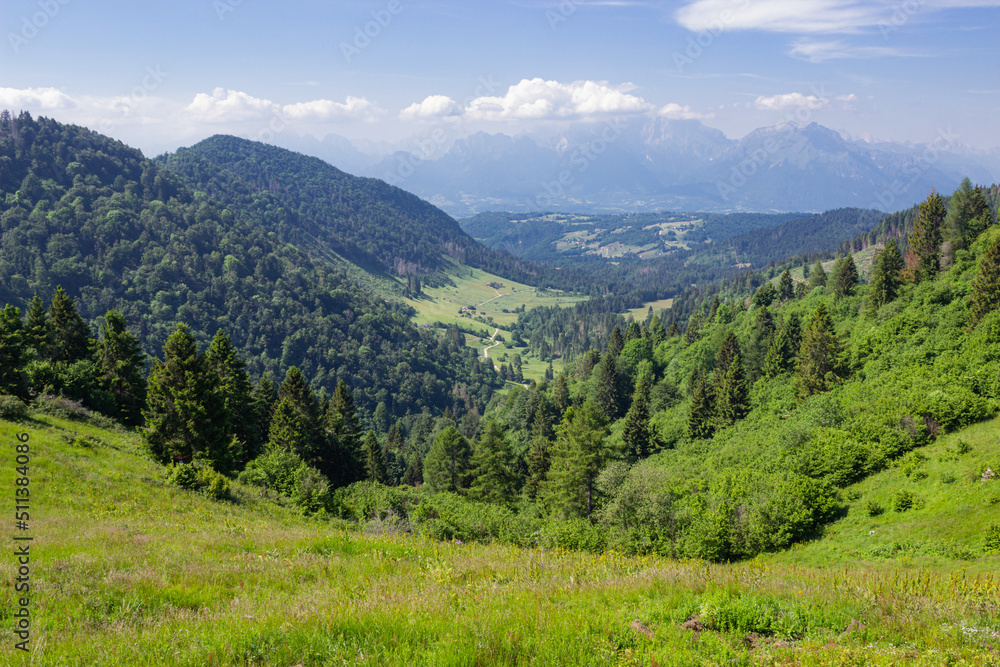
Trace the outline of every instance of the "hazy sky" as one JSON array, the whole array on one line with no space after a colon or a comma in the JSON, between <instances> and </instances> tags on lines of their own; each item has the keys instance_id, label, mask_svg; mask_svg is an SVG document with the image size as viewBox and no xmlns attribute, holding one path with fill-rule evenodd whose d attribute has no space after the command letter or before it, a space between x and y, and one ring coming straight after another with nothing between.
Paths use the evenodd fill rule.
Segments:
<instances>
[{"instance_id":1,"label":"hazy sky","mask_svg":"<svg viewBox=\"0 0 1000 667\"><path fill-rule=\"evenodd\" d=\"M0 54L0 105L94 127L154 155L220 132L267 140L283 132L392 142L439 125L455 136L477 130L512 133L571 121L622 115L696 118L732 137L789 119L815 121L854 136L925 143L948 131L970 147L1000 147L1000 0L678 0L670 3L639 0L284 0L3 0Z\"/></svg>"}]
</instances>

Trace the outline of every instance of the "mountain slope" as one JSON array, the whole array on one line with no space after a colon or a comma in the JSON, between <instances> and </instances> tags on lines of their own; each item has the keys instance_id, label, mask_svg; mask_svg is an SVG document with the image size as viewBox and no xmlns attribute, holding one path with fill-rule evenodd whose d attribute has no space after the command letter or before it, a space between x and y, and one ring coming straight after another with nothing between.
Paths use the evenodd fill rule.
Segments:
<instances>
[{"instance_id":1,"label":"mountain slope","mask_svg":"<svg viewBox=\"0 0 1000 667\"><path fill-rule=\"evenodd\" d=\"M326 257L313 257L295 247L298 229L287 222L296 215L265 198L236 215L230 207L185 186L179 178L120 143L82 128L24 115L0 117L0 221L4 237L0 253L0 301L23 308L35 293L47 300L57 284L64 286L87 321L96 322L109 309L118 309L138 333L146 353L157 355L178 322L185 322L204 345L221 327L243 354L253 377L268 372L279 381L291 365L299 366L314 386L330 391L343 379L366 413L383 401L393 413L450 407L459 399L451 392L456 385L467 384L470 403L484 406L495 382L492 365L480 365L473 351L457 343L440 343L435 336L411 325L409 308L369 295ZM386 202L377 198L378 188L360 196L360 211L396 210L401 204L422 210L417 199L394 192ZM444 234L455 232L450 218L429 212ZM348 191L341 205L351 207ZM308 208L307 192L302 194L303 208ZM370 253L382 252L375 243Z\"/></svg>"}]
</instances>

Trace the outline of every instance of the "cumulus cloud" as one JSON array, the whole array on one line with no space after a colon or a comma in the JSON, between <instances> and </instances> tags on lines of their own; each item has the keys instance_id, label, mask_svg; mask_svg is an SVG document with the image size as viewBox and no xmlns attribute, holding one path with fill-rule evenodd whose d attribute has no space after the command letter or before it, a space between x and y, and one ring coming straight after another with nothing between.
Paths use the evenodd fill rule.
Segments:
<instances>
[{"instance_id":1,"label":"cumulus cloud","mask_svg":"<svg viewBox=\"0 0 1000 667\"><path fill-rule=\"evenodd\" d=\"M0 108L5 108L16 112L20 110L37 111L72 109L77 108L78 102L56 88L31 88L21 89L0 87Z\"/></svg>"},{"instance_id":2,"label":"cumulus cloud","mask_svg":"<svg viewBox=\"0 0 1000 667\"><path fill-rule=\"evenodd\" d=\"M656 108L641 98L627 93L633 88L630 84L614 87L605 82L583 81L563 83L536 78L526 79L510 87L504 96L488 96L475 98L464 111L471 118L478 120L533 120L572 119L605 115L645 113L652 111Z\"/></svg>"},{"instance_id":3,"label":"cumulus cloud","mask_svg":"<svg viewBox=\"0 0 1000 667\"><path fill-rule=\"evenodd\" d=\"M443 95L431 95L419 103L413 103L400 112L400 118L404 120L433 119L458 116L462 114L462 110L459 104L451 98Z\"/></svg>"},{"instance_id":4,"label":"cumulus cloud","mask_svg":"<svg viewBox=\"0 0 1000 667\"><path fill-rule=\"evenodd\" d=\"M344 103L324 99L281 105L267 99L254 97L244 92L220 88L215 89L211 94L199 93L184 110L200 121L213 123L220 122L238 122L258 120L271 116L285 116L295 120L328 121L372 120L380 112L375 104L363 98L349 96Z\"/></svg>"},{"instance_id":5,"label":"cumulus cloud","mask_svg":"<svg viewBox=\"0 0 1000 667\"><path fill-rule=\"evenodd\" d=\"M798 92L767 96L760 96L748 106L763 111L782 111L798 109L818 110L827 108L836 103L846 104L855 100L856 96L852 94L830 98L813 95L805 95Z\"/></svg>"}]
</instances>

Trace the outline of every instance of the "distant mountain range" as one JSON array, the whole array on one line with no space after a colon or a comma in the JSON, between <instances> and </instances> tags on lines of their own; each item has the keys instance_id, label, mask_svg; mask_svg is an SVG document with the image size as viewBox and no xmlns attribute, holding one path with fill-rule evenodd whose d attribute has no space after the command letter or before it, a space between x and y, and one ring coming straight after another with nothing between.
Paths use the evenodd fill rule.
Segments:
<instances>
[{"instance_id":1,"label":"distant mountain range","mask_svg":"<svg viewBox=\"0 0 1000 667\"><path fill-rule=\"evenodd\" d=\"M390 152L384 144L357 146L340 137L330 136L321 141L304 138L289 139L288 147L318 156L347 171L386 180L418 195L458 218L490 210L592 212L673 210L700 211L820 211L843 207L873 208L889 211L905 208L925 198L932 188L950 193L966 175L976 182L989 183L1000 177L1000 154L967 152L944 132L931 146L851 140L821 125L788 123L756 130L737 141L697 121L659 118L655 120L580 124L550 137L477 133L426 152L419 150Z\"/></svg>"}]
</instances>

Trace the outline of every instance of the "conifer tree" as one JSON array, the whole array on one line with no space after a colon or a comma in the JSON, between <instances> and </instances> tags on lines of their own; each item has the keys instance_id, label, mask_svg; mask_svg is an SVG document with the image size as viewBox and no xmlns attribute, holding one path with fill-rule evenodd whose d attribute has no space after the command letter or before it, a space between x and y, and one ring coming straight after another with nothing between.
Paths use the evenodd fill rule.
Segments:
<instances>
[{"instance_id":1,"label":"conifer tree","mask_svg":"<svg viewBox=\"0 0 1000 667\"><path fill-rule=\"evenodd\" d=\"M496 421L492 419L488 422L474 453L471 464L473 470L472 481L469 491L470 498L481 501L505 504L513 500L516 493L517 478L515 457L512 448Z\"/></svg>"},{"instance_id":2,"label":"conifer tree","mask_svg":"<svg viewBox=\"0 0 1000 667\"><path fill-rule=\"evenodd\" d=\"M372 418L372 423L378 434L385 434L389 426L388 421L388 410L384 401L380 401L375 408Z\"/></svg>"},{"instance_id":3,"label":"conifer tree","mask_svg":"<svg viewBox=\"0 0 1000 667\"><path fill-rule=\"evenodd\" d=\"M322 455L321 434L319 419L319 405L313 392L299 369L293 366L289 368L278 392L279 399L272 415L266 450L282 449L296 453L308 464L327 474L318 464ZM293 411L296 417L293 421L289 414L289 410ZM332 484L334 480L327 475ZM281 439L275 440L276 435Z\"/></svg>"},{"instance_id":4,"label":"conifer tree","mask_svg":"<svg viewBox=\"0 0 1000 667\"><path fill-rule=\"evenodd\" d=\"M827 281L827 276L821 260L817 259L813 267L810 272L808 285L810 289L826 285Z\"/></svg>"},{"instance_id":5,"label":"conifer tree","mask_svg":"<svg viewBox=\"0 0 1000 667\"><path fill-rule=\"evenodd\" d=\"M780 329L774 337L768 350L765 358L764 373L765 377L772 378L789 371L794 368L795 360L795 351L789 338L784 329Z\"/></svg>"},{"instance_id":6,"label":"conifer tree","mask_svg":"<svg viewBox=\"0 0 1000 667\"><path fill-rule=\"evenodd\" d=\"M527 477L524 489L527 496L532 500L536 499L550 465L550 440L552 436L552 425L544 401L539 401L533 418L531 430L531 441L527 458Z\"/></svg>"},{"instance_id":7,"label":"conifer tree","mask_svg":"<svg viewBox=\"0 0 1000 667\"><path fill-rule=\"evenodd\" d=\"M785 269L779 280L778 293L779 299L783 302L791 300L795 295L795 286L789 269Z\"/></svg>"},{"instance_id":8,"label":"conifer tree","mask_svg":"<svg viewBox=\"0 0 1000 667\"><path fill-rule=\"evenodd\" d=\"M996 237L987 248L980 260L976 275L972 282L970 298L970 324L974 326L990 313L1000 307L1000 237Z\"/></svg>"},{"instance_id":9,"label":"conifer tree","mask_svg":"<svg viewBox=\"0 0 1000 667\"><path fill-rule=\"evenodd\" d=\"M870 298L872 308L876 310L880 307L895 300L899 288L902 283L902 271L904 267L903 259L895 239L889 239L877 256L871 282Z\"/></svg>"},{"instance_id":10,"label":"conifer tree","mask_svg":"<svg viewBox=\"0 0 1000 667\"><path fill-rule=\"evenodd\" d=\"M423 463L423 480L433 492L461 492L468 488L470 480L471 448L466 438L453 426L447 426L435 439Z\"/></svg>"},{"instance_id":11,"label":"conifer tree","mask_svg":"<svg viewBox=\"0 0 1000 667\"><path fill-rule=\"evenodd\" d=\"M560 413L564 412L569 405L570 399L567 373L564 369L557 377L553 386L553 402L556 409Z\"/></svg>"},{"instance_id":12,"label":"conifer tree","mask_svg":"<svg viewBox=\"0 0 1000 667\"><path fill-rule=\"evenodd\" d=\"M353 397L342 380L338 384L331 399L325 425L327 432L326 449L317 466L331 481L335 486L344 486L363 479L365 473L362 462L362 438Z\"/></svg>"},{"instance_id":13,"label":"conifer tree","mask_svg":"<svg viewBox=\"0 0 1000 667\"><path fill-rule=\"evenodd\" d=\"M42 298L35 294L29 304L26 316L25 330L27 350L28 355L33 358L49 358L51 354L52 340L52 332L48 314Z\"/></svg>"},{"instance_id":14,"label":"conifer tree","mask_svg":"<svg viewBox=\"0 0 1000 667\"><path fill-rule=\"evenodd\" d=\"M641 326L633 319L628 325L624 337L625 342L637 339L641 337Z\"/></svg>"},{"instance_id":15,"label":"conifer tree","mask_svg":"<svg viewBox=\"0 0 1000 667\"><path fill-rule=\"evenodd\" d=\"M20 310L12 305L8 304L0 312L0 394L11 394L24 399L28 397L26 378L22 369L26 360L28 351L26 343L28 338L21 317Z\"/></svg>"},{"instance_id":16,"label":"conifer tree","mask_svg":"<svg viewBox=\"0 0 1000 667\"><path fill-rule=\"evenodd\" d=\"M251 407L253 400L253 389L245 369L245 364L238 354L227 335L220 329L215 335L205 355L206 363L219 376L220 387L230 419L231 432L242 444L245 459L250 460L257 457L261 452L264 444L263 435L258 429L257 419Z\"/></svg>"},{"instance_id":17,"label":"conifer tree","mask_svg":"<svg viewBox=\"0 0 1000 667\"><path fill-rule=\"evenodd\" d=\"M859 275L852 255L848 254L839 261L834 278L833 292L839 298L849 297L853 294L858 283Z\"/></svg>"},{"instance_id":18,"label":"conifer tree","mask_svg":"<svg viewBox=\"0 0 1000 667\"><path fill-rule=\"evenodd\" d=\"M146 400L145 356L142 352L138 338L127 331L125 319L118 311L109 311L105 316L105 322L100 331L100 338L95 347L95 361L99 377L99 387L114 397L114 411L111 416L121 420L125 425L136 426L142 423L142 409Z\"/></svg>"},{"instance_id":19,"label":"conifer tree","mask_svg":"<svg viewBox=\"0 0 1000 667\"><path fill-rule=\"evenodd\" d=\"M369 430L366 434L363 447L364 451L364 463L367 479L384 485L389 483L385 454L382 449L373 430Z\"/></svg>"},{"instance_id":20,"label":"conifer tree","mask_svg":"<svg viewBox=\"0 0 1000 667\"><path fill-rule=\"evenodd\" d=\"M624 346L625 341L622 333L619 327L617 325L612 332L607 347L607 351L605 357L617 358Z\"/></svg>"},{"instance_id":21,"label":"conifer tree","mask_svg":"<svg viewBox=\"0 0 1000 667\"><path fill-rule=\"evenodd\" d=\"M800 397L805 398L816 393L828 391L834 384L840 381L843 371L841 343L836 336L830 316L825 304L820 304L805 328L799 352L797 385Z\"/></svg>"},{"instance_id":22,"label":"conifer tree","mask_svg":"<svg viewBox=\"0 0 1000 667\"><path fill-rule=\"evenodd\" d=\"M416 452L411 454L406 470L403 475L402 483L411 486L416 486L423 483L423 458Z\"/></svg>"},{"instance_id":23,"label":"conifer tree","mask_svg":"<svg viewBox=\"0 0 1000 667\"><path fill-rule=\"evenodd\" d=\"M623 394L623 378L618 366L618 357L608 354L601 362L594 377L592 394L597 407L609 422L613 422L621 416L624 399Z\"/></svg>"},{"instance_id":24,"label":"conifer tree","mask_svg":"<svg viewBox=\"0 0 1000 667\"><path fill-rule=\"evenodd\" d=\"M715 413L716 421L724 427L732 424L746 416L749 410L748 389L739 346L734 334L729 332L723 343L717 356L714 378Z\"/></svg>"},{"instance_id":25,"label":"conifer tree","mask_svg":"<svg viewBox=\"0 0 1000 667\"><path fill-rule=\"evenodd\" d=\"M715 427L715 403L714 388L704 377L701 373L696 373L691 380L692 393L691 404L688 422L688 433L691 438L699 438L706 439L712 437Z\"/></svg>"},{"instance_id":26,"label":"conifer tree","mask_svg":"<svg viewBox=\"0 0 1000 667\"><path fill-rule=\"evenodd\" d=\"M278 402L278 397L274 382L269 373L265 372L261 377L253 392L251 410L255 419L257 431L265 443L270 430L271 417Z\"/></svg>"},{"instance_id":27,"label":"conifer tree","mask_svg":"<svg viewBox=\"0 0 1000 667\"><path fill-rule=\"evenodd\" d=\"M578 410L572 407L568 408L558 429L557 436L551 452L551 463L542 491L545 506L551 513L564 518L590 518L596 505L596 479L605 461L604 440L606 434L605 423L599 410L589 399Z\"/></svg>"},{"instance_id":28,"label":"conifer tree","mask_svg":"<svg viewBox=\"0 0 1000 667\"><path fill-rule=\"evenodd\" d=\"M978 185L974 188L970 198L969 210L970 208L969 219L965 224L966 238L966 245L970 245L989 227L992 222L992 215L983 189Z\"/></svg>"},{"instance_id":29,"label":"conifer tree","mask_svg":"<svg viewBox=\"0 0 1000 667\"><path fill-rule=\"evenodd\" d=\"M639 375L633 396L631 405L626 415L622 436L623 445L627 455L633 462L647 457L652 452L652 433L649 422L650 416L650 385L651 379L648 371Z\"/></svg>"},{"instance_id":30,"label":"conifer tree","mask_svg":"<svg viewBox=\"0 0 1000 667\"><path fill-rule=\"evenodd\" d=\"M704 317L699 310L697 311L690 316L685 332L684 337L685 342L689 345L697 341L700 336L701 329L704 324Z\"/></svg>"},{"instance_id":31,"label":"conifer tree","mask_svg":"<svg viewBox=\"0 0 1000 667\"><path fill-rule=\"evenodd\" d=\"M67 295L60 285L55 292L48 310L48 314L52 336L52 358L56 361L64 361L71 364L90 357L92 341L89 328L77 311L74 301Z\"/></svg>"},{"instance_id":32,"label":"conifer tree","mask_svg":"<svg viewBox=\"0 0 1000 667\"><path fill-rule=\"evenodd\" d=\"M302 413L298 410L290 397L286 396L279 399L269 421L268 439L266 445L267 452L283 451L293 453L306 461L314 455L315 440L304 420Z\"/></svg>"},{"instance_id":33,"label":"conifer tree","mask_svg":"<svg viewBox=\"0 0 1000 667\"><path fill-rule=\"evenodd\" d=\"M910 234L909 239L910 246L917 255L919 265L917 275L917 281L933 278L940 270L940 251L942 240L942 231L946 215L946 211L942 197L934 191L919 206L918 217Z\"/></svg>"},{"instance_id":34,"label":"conifer tree","mask_svg":"<svg viewBox=\"0 0 1000 667\"><path fill-rule=\"evenodd\" d=\"M164 361L155 358L148 382L144 432L151 453L159 462L182 461L188 462L195 458L206 458L216 470L225 473L230 471L234 464L223 397L218 387L218 379L198 353L196 344L186 325L181 323L164 345Z\"/></svg>"}]
</instances>

